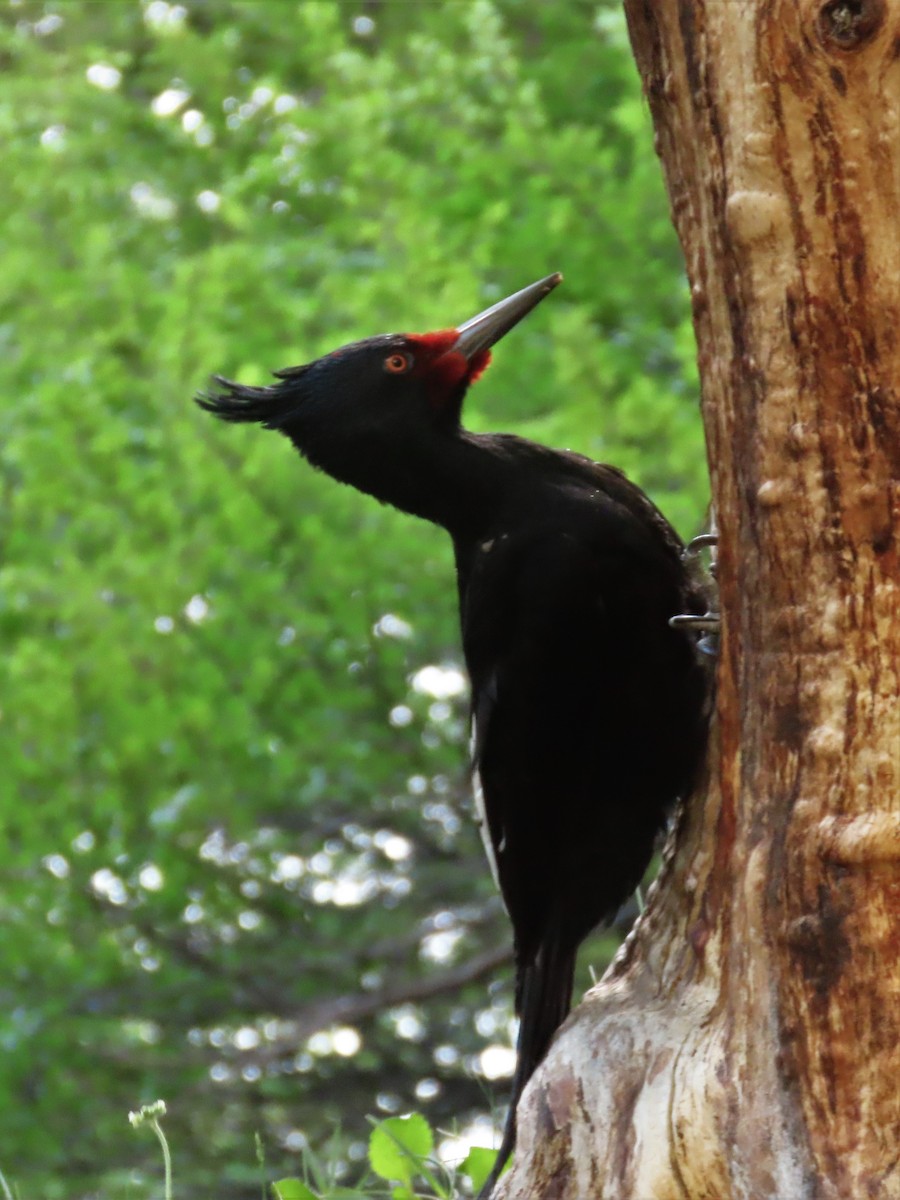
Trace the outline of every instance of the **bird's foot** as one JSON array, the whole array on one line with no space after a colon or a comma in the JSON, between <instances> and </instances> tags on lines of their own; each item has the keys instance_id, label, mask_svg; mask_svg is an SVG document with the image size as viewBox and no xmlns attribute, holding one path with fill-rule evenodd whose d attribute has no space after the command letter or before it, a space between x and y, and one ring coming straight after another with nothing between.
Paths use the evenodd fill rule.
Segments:
<instances>
[{"instance_id":1,"label":"bird's foot","mask_svg":"<svg viewBox=\"0 0 900 1200\"><path fill-rule=\"evenodd\" d=\"M718 534L713 532L707 532L693 538L685 547L683 554L688 555L694 554L705 548L714 547L718 545Z\"/></svg>"},{"instance_id":2,"label":"bird's foot","mask_svg":"<svg viewBox=\"0 0 900 1200\"><path fill-rule=\"evenodd\" d=\"M709 610L702 614L682 614L671 617L668 624L674 628L689 630L702 634L697 643L697 647L702 653L715 656L718 651L718 636L721 630L721 617L719 611ZM692 539L685 547L682 553L683 559L688 560L695 558L705 549L712 550L708 567L709 573L714 580L716 576L716 550L718 543L718 534L714 532L707 532Z\"/></svg>"},{"instance_id":3,"label":"bird's foot","mask_svg":"<svg viewBox=\"0 0 900 1200\"><path fill-rule=\"evenodd\" d=\"M683 614L674 616L669 619L669 626L675 628L690 629L702 632L719 633L721 628L721 615L717 612L708 611L703 614Z\"/></svg>"},{"instance_id":4,"label":"bird's foot","mask_svg":"<svg viewBox=\"0 0 900 1200\"><path fill-rule=\"evenodd\" d=\"M689 614L677 615L669 619L670 627L695 631L703 634L696 642L696 648L703 654L715 657L718 653L718 640L721 629L721 617L719 613L709 611L701 615Z\"/></svg>"}]
</instances>

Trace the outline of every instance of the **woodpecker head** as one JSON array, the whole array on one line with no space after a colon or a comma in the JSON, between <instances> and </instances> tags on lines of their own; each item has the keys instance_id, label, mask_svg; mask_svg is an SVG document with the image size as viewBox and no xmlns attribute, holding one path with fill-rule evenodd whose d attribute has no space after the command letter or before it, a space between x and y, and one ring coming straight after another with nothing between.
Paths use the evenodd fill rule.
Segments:
<instances>
[{"instance_id":1,"label":"woodpecker head","mask_svg":"<svg viewBox=\"0 0 900 1200\"><path fill-rule=\"evenodd\" d=\"M257 422L287 434L305 456L330 471L329 450L344 445L349 452L356 442L367 441L369 452L376 452L380 440L421 436L427 431L451 431L458 428L462 403L468 386L480 377L490 362L490 348L520 321L562 280L561 274L553 274L509 296L458 327L425 334L392 334L375 336L342 347L309 364L274 372L277 383L261 387L246 386L215 375L216 390L197 396L199 406L230 422Z\"/></svg>"}]
</instances>

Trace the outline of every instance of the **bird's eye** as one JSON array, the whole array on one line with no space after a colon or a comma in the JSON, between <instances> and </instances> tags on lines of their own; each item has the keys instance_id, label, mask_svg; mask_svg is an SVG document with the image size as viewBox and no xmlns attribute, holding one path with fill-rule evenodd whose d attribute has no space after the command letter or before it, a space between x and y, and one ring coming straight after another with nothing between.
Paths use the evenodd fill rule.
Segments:
<instances>
[{"instance_id":1,"label":"bird's eye","mask_svg":"<svg viewBox=\"0 0 900 1200\"><path fill-rule=\"evenodd\" d=\"M387 372L398 374L403 373L409 369L412 361L411 356L401 353L395 353L388 356L384 361L384 367Z\"/></svg>"}]
</instances>

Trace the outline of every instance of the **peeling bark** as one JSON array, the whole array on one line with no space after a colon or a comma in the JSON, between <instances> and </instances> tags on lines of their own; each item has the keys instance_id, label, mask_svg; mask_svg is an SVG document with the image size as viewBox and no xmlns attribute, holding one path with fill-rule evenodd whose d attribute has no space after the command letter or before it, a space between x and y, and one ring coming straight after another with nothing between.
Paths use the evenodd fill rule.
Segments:
<instances>
[{"instance_id":1,"label":"peeling bark","mask_svg":"<svg viewBox=\"0 0 900 1200\"><path fill-rule=\"evenodd\" d=\"M653 901L615 963L566 1024L520 1105L518 1157L498 1194L511 1197L632 1200L843 1200L900 1198L900 697L900 0L625 0L633 48L642 75L691 287L713 492L721 530L719 570L724 627L709 786L687 807Z\"/></svg>"}]
</instances>

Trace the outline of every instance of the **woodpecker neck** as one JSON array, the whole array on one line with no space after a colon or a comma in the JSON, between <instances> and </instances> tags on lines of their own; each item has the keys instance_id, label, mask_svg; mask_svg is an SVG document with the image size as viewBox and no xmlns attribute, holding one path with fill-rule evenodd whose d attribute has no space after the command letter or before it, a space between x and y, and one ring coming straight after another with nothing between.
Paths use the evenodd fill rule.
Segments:
<instances>
[{"instance_id":1,"label":"woodpecker neck","mask_svg":"<svg viewBox=\"0 0 900 1200\"><path fill-rule=\"evenodd\" d=\"M490 440L457 427L422 437L420 430L408 438L402 430L392 430L390 437L367 436L348 444L346 437L317 437L313 446L308 438L284 430L308 461L334 478L399 509L445 528L455 540L472 538L488 527L515 473L512 463L492 451Z\"/></svg>"}]
</instances>

